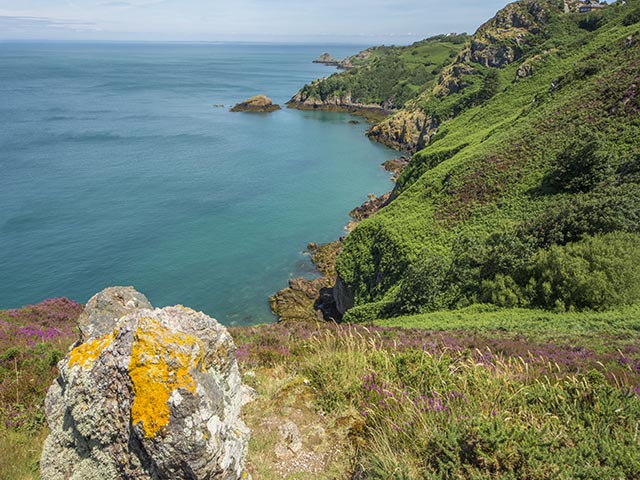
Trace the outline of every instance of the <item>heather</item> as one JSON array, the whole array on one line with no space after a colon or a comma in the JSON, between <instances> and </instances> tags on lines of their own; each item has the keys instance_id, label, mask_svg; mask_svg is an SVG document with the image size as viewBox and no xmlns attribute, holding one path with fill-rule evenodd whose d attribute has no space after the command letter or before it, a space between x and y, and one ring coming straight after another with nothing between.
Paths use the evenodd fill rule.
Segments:
<instances>
[{"instance_id":1,"label":"heather","mask_svg":"<svg viewBox=\"0 0 640 480\"><path fill-rule=\"evenodd\" d=\"M66 353L69 347L77 338L76 321L83 308L80 304L65 298L52 298L23 308L0 311L0 451L7 453L0 456L6 459L0 462L0 478L20 478L29 471L36 471L43 436L44 420L44 400L48 387L58 375L56 364ZM13 452L17 450L21 453L14 457Z\"/></svg>"},{"instance_id":2,"label":"heather","mask_svg":"<svg viewBox=\"0 0 640 480\"><path fill-rule=\"evenodd\" d=\"M572 319L548 318L545 330L527 329L527 314L534 318L536 312L502 311L503 318L518 316L522 328L504 321L498 328L499 310L488 316L478 310L460 313L467 319L447 329L439 318L411 317L404 319L413 328L311 323L288 323L233 330L246 379L264 396L251 415L261 416L269 401L291 406L299 398L309 398L319 415L334 431L344 456L333 459L344 469L338 478L438 478L636 478L640 473L640 446L636 437L640 412L640 356L637 315L630 313L618 322L602 321L602 328L591 330L568 327ZM281 478L268 468L268 433L254 430L250 458L261 458L260 466L252 466L260 478ZM584 319L596 324L599 319Z\"/></svg>"}]
</instances>

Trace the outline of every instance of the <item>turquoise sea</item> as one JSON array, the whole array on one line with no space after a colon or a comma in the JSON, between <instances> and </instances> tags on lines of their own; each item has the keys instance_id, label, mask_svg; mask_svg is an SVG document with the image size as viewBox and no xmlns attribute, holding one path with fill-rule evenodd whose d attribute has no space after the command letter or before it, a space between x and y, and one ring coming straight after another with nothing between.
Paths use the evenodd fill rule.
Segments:
<instances>
[{"instance_id":1,"label":"turquoise sea","mask_svg":"<svg viewBox=\"0 0 640 480\"><path fill-rule=\"evenodd\" d=\"M108 285L133 285L158 306L181 303L211 315L226 324L244 325L274 320L268 309L268 295L285 286L291 276L314 275L304 251L308 242L328 242L343 234L349 210L366 199L368 193L380 194L391 188L390 176L379 165L397 154L365 138L366 125L348 123L354 118L344 114L283 110L270 114L229 113L230 105L262 92L282 105L307 81L334 73L334 69L310 62L325 50L340 58L363 48L358 46L298 46L227 44L128 44L0 43L0 308L16 307L54 296L66 296L82 303Z\"/></svg>"}]
</instances>

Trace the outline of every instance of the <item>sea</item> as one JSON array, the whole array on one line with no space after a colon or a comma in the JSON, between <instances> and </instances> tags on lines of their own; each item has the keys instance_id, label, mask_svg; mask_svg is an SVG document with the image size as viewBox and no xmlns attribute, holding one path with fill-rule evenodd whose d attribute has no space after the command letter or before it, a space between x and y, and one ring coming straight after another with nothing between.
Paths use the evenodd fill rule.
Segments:
<instances>
[{"instance_id":1,"label":"sea","mask_svg":"<svg viewBox=\"0 0 640 480\"><path fill-rule=\"evenodd\" d=\"M230 113L230 106L260 92L282 105L306 82L334 73L336 69L311 62L326 50L339 58L359 51L365 46L343 45L215 44L33 43L0 42L0 308L13 308L61 295L83 303L105 286L132 285L158 306L181 304L202 311L227 325L251 325L274 321L267 298L286 285L291 277L316 275L305 251L308 242L325 243L344 235L350 209L366 200L369 193L380 194L393 188L389 175L380 165L398 153L366 139L366 122L346 114L285 109L268 114Z\"/></svg>"}]
</instances>

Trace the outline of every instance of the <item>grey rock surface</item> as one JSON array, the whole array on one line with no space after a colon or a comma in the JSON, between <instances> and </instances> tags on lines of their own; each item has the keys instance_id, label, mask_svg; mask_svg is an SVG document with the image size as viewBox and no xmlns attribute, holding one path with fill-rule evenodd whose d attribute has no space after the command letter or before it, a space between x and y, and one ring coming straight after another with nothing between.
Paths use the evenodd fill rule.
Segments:
<instances>
[{"instance_id":1,"label":"grey rock surface","mask_svg":"<svg viewBox=\"0 0 640 480\"><path fill-rule=\"evenodd\" d=\"M85 342L97 338L110 332L114 329L117 321L130 313L132 313L139 309L153 309L151 304L144 294L136 291L132 286L127 287L113 287L107 288L93 296L87 303L85 309L78 319L80 334L80 342Z\"/></svg>"},{"instance_id":2,"label":"grey rock surface","mask_svg":"<svg viewBox=\"0 0 640 480\"><path fill-rule=\"evenodd\" d=\"M127 291L127 296L118 295L109 289L92 299L84 314L88 340L75 347L59 364L60 376L49 389L45 405L47 419L51 432L45 443L41 459L41 479L48 480L132 479L138 480L185 479L231 479L248 478L243 469L250 433L238 415L248 392L240 379L233 341L226 328L204 314L181 306L160 309L136 308L130 303L149 304L146 299L132 289ZM107 331L105 319L121 306L129 311L124 316L111 322L112 328ZM98 331L107 333L96 337Z\"/></svg>"}]
</instances>

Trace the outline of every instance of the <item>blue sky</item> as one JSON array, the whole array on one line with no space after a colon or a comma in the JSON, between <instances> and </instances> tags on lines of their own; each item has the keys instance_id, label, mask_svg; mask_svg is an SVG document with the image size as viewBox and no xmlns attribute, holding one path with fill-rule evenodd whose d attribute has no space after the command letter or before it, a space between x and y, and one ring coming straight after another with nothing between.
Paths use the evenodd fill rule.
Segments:
<instances>
[{"instance_id":1,"label":"blue sky","mask_svg":"<svg viewBox=\"0 0 640 480\"><path fill-rule=\"evenodd\" d=\"M106 40L177 41L250 41L391 44L405 44L438 33L473 31L508 2L501 0L474 1L468 0L246 0L0 0L0 39Z\"/></svg>"}]
</instances>

